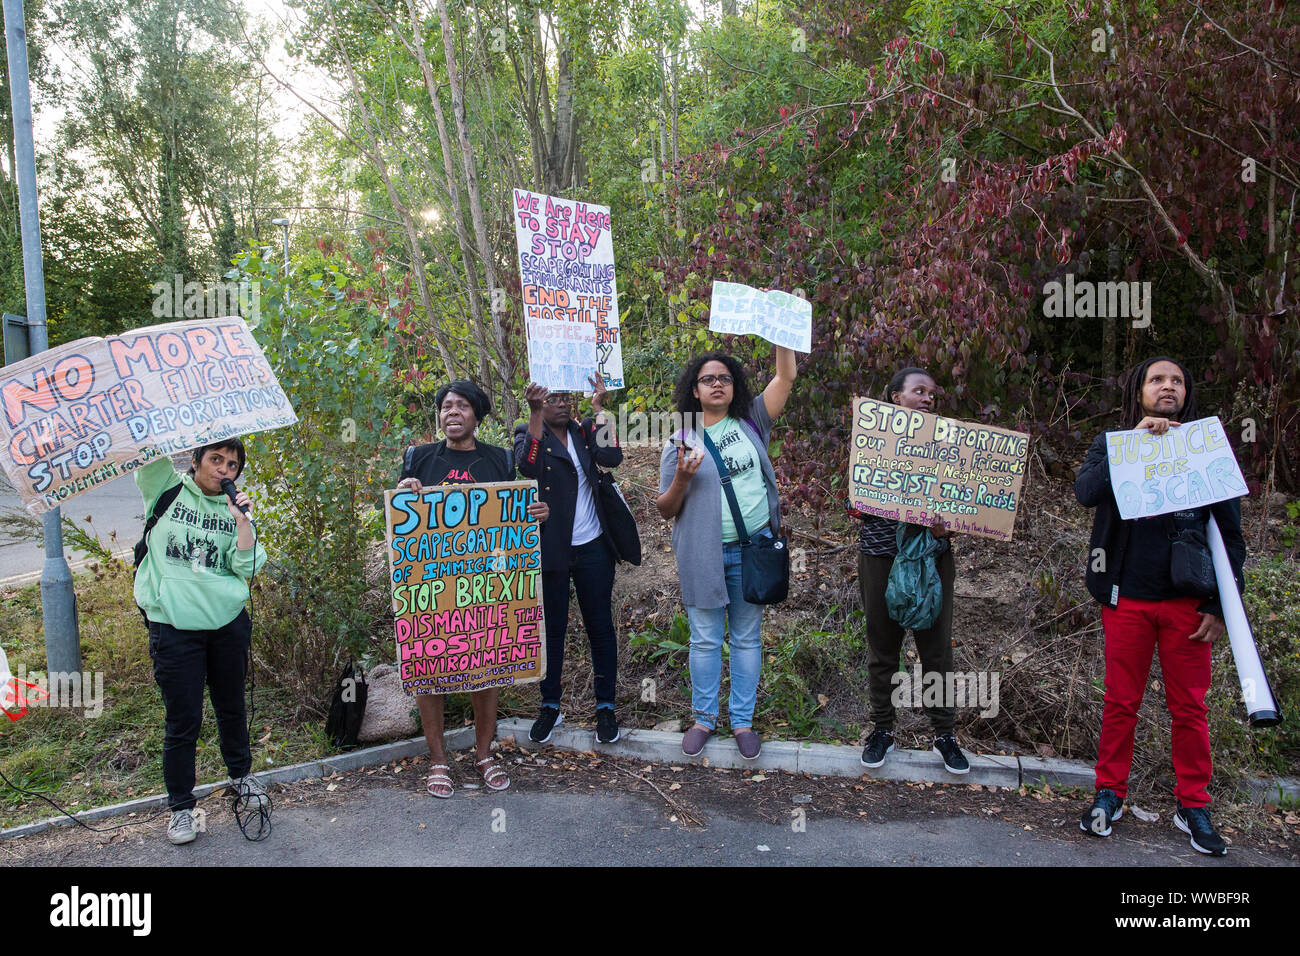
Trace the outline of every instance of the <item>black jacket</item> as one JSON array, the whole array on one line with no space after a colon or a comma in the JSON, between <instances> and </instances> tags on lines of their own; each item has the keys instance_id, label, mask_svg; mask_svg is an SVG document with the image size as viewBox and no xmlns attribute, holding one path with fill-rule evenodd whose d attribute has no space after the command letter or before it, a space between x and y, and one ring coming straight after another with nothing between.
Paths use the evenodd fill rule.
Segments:
<instances>
[{"instance_id":1,"label":"black jacket","mask_svg":"<svg viewBox=\"0 0 1300 956\"><path fill-rule=\"evenodd\" d=\"M529 435L527 424L518 424L514 436L514 459L520 475L537 480L540 499L550 506L550 514L541 531L542 571L568 571L579 477L568 452L547 426L543 426L543 437L539 440ZM594 463L607 468L617 467L623 461L623 453L608 426L599 429L590 416L580 425L571 420L568 427L569 440L573 443L595 501L596 515L601 527L602 536L610 545L606 520L597 495Z\"/></svg>"},{"instance_id":2,"label":"black jacket","mask_svg":"<svg viewBox=\"0 0 1300 956\"><path fill-rule=\"evenodd\" d=\"M1161 517L1126 520L1121 519L1111 486L1106 437L1104 431L1095 438L1075 481L1075 496L1083 506L1096 508L1087 559L1086 586L1091 595L1102 604L1115 607L1125 562L1135 560L1150 562L1152 566L1167 569L1170 563L1170 550L1167 535L1153 536L1163 544L1163 552L1132 555L1127 553L1133 527L1139 521L1163 521ZM1243 566L1246 546L1241 531L1240 499L1232 499L1195 509L1204 523L1212 513L1220 530L1239 592L1244 592ZM1222 617L1224 612L1216 595L1200 604L1197 611ZM1099 550L1104 561L1093 561ZM1100 562L1104 570L1093 570Z\"/></svg>"}]
</instances>

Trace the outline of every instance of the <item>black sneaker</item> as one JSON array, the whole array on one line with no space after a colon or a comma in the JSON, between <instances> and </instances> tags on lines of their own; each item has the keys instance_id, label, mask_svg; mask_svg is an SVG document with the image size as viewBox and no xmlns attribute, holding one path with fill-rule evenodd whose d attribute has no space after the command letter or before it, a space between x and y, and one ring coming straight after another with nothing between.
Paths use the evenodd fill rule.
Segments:
<instances>
[{"instance_id":1,"label":"black sneaker","mask_svg":"<svg viewBox=\"0 0 1300 956\"><path fill-rule=\"evenodd\" d=\"M558 707L550 706L543 706L537 719L532 726L529 736L532 741L538 743L544 743L550 740L554 727L563 722L563 717Z\"/></svg>"},{"instance_id":2,"label":"black sneaker","mask_svg":"<svg viewBox=\"0 0 1300 956\"><path fill-rule=\"evenodd\" d=\"M883 763L886 755L894 749L894 736L891 731L883 729L875 729L868 738L862 754L861 761L862 765L871 768L880 767Z\"/></svg>"},{"instance_id":3,"label":"black sneaker","mask_svg":"<svg viewBox=\"0 0 1300 956\"><path fill-rule=\"evenodd\" d=\"M1081 818L1080 827L1084 832L1101 837L1108 837L1111 833L1111 824L1123 816L1123 800L1112 789L1104 788L1096 792L1093 803Z\"/></svg>"},{"instance_id":4,"label":"black sneaker","mask_svg":"<svg viewBox=\"0 0 1300 956\"><path fill-rule=\"evenodd\" d=\"M1213 828L1208 809L1203 807L1195 808L1185 808L1180 803L1174 817L1175 826L1190 836L1190 845L1200 853L1213 856L1225 856L1227 848L1225 842Z\"/></svg>"},{"instance_id":5,"label":"black sneaker","mask_svg":"<svg viewBox=\"0 0 1300 956\"><path fill-rule=\"evenodd\" d=\"M611 708L599 708L596 712L596 738L598 743L608 744L617 741L621 735L616 716L615 710Z\"/></svg>"},{"instance_id":6,"label":"black sneaker","mask_svg":"<svg viewBox=\"0 0 1300 956\"><path fill-rule=\"evenodd\" d=\"M938 735L934 740L933 751L942 757L946 770L954 774L965 774L969 772L969 763L957 743L952 733Z\"/></svg>"}]
</instances>

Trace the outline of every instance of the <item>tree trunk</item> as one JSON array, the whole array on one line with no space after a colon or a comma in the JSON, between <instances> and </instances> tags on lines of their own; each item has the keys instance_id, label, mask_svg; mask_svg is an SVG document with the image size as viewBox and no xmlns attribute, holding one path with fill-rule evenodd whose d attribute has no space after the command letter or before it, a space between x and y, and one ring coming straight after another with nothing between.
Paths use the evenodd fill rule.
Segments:
<instances>
[{"instance_id":1,"label":"tree trunk","mask_svg":"<svg viewBox=\"0 0 1300 956\"><path fill-rule=\"evenodd\" d=\"M445 0L437 0L437 9L441 26L452 101L452 108L459 140L475 238L484 266L489 302L493 300L498 284L493 251L488 240L473 150L469 135L464 98L464 90L456 60L453 31ZM513 421L519 415L519 403L515 391L515 369L510 354L504 326L499 312L490 309L491 318L503 375L501 390L507 421Z\"/></svg>"}]
</instances>

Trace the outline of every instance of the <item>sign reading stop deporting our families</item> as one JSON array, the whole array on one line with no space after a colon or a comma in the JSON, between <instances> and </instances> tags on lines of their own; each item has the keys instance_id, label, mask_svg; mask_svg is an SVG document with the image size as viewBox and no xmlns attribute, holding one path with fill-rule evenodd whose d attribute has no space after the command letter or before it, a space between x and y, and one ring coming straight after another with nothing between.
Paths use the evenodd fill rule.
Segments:
<instances>
[{"instance_id":1,"label":"sign reading stop deporting our families","mask_svg":"<svg viewBox=\"0 0 1300 956\"><path fill-rule=\"evenodd\" d=\"M1150 517L1202 506L1247 495L1248 489L1220 420L1215 416L1171 427L1162 435L1155 435L1144 429L1107 433L1107 450L1112 488L1122 519Z\"/></svg>"},{"instance_id":2,"label":"sign reading stop deporting our families","mask_svg":"<svg viewBox=\"0 0 1300 956\"><path fill-rule=\"evenodd\" d=\"M907 523L929 525L937 515L952 531L1001 540L1011 540L1027 462L1029 435L982 424L961 421L868 398L854 398L852 410L853 426L848 478L850 504L859 511Z\"/></svg>"}]
</instances>

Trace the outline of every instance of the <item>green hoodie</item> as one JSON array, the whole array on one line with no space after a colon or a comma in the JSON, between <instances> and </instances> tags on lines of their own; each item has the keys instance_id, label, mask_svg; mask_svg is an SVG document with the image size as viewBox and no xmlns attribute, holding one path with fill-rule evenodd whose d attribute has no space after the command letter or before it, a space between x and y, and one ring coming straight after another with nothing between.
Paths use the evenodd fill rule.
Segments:
<instances>
[{"instance_id":1,"label":"green hoodie","mask_svg":"<svg viewBox=\"0 0 1300 956\"><path fill-rule=\"evenodd\" d=\"M137 571L134 588L135 600L152 621L166 623L180 630L216 630L236 619L249 597L248 579L266 563L266 552L259 543L255 550L236 547L237 529L227 507L226 495L208 496L195 484L192 474L177 475L169 457L163 456L135 471L135 479L144 499L146 520L163 492L179 483L183 486L170 508L161 516L149 536L148 553Z\"/></svg>"}]
</instances>

